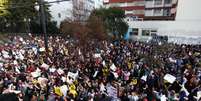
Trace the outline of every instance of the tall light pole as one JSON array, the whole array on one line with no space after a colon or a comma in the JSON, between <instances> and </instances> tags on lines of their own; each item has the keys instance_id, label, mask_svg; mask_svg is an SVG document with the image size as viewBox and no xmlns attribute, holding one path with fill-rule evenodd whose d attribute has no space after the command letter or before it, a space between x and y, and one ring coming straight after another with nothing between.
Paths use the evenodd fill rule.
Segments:
<instances>
[{"instance_id":1,"label":"tall light pole","mask_svg":"<svg viewBox=\"0 0 201 101\"><path fill-rule=\"evenodd\" d=\"M44 0L39 0L40 10L40 15L42 27L42 31L44 36L44 40L45 46L46 51L48 51L48 40L46 26L46 20L44 6Z\"/></svg>"}]
</instances>

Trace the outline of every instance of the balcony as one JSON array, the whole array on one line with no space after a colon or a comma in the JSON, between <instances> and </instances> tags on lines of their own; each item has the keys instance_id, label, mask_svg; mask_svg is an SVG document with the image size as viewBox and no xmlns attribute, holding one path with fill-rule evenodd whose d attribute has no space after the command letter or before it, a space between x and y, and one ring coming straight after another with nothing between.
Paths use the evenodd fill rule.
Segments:
<instances>
[{"instance_id":1,"label":"balcony","mask_svg":"<svg viewBox=\"0 0 201 101\"><path fill-rule=\"evenodd\" d=\"M151 8L149 9L154 8L168 7L172 7L172 3L170 2L165 2L162 0L157 0L153 1L146 1L145 4L145 8Z\"/></svg>"}]
</instances>

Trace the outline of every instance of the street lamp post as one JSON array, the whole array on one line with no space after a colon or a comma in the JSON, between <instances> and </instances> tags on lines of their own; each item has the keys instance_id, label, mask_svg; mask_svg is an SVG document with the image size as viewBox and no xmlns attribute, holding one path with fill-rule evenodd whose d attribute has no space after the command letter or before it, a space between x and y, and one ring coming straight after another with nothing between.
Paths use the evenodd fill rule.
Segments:
<instances>
[{"instance_id":1,"label":"street lamp post","mask_svg":"<svg viewBox=\"0 0 201 101\"><path fill-rule=\"evenodd\" d=\"M48 40L46 28L46 20L45 15L44 4L44 0L39 0L40 9L40 13L42 14L40 14L42 26L42 31L44 35L44 39L45 47L46 51L48 51Z\"/></svg>"}]
</instances>

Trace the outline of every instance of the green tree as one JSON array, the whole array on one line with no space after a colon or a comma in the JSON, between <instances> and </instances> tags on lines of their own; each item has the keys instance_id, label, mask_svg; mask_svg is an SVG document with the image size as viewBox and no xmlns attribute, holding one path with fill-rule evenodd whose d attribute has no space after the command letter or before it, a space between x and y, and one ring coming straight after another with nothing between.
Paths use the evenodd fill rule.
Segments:
<instances>
[{"instance_id":1,"label":"green tree","mask_svg":"<svg viewBox=\"0 0 201 101\"><path fill-rule=\"evenodd\" d=\"M123 37L123 35L127 32L128 26L128 25L124 20L125 16L125 12L123 10L115 8L111 8L105 9L107 8L100 8L102 9L97 9L92 12L91 16L96 16L101 19L102 19L102 20L104 23L104 25L106 29L107 33L109 33L115 37L115 39L119 39Z\"/></svg>"},{"instance_id":2,"label":"green tree","mask_svg":"<svg viewBox=\"0 0 201 101\"><path fill-rule=\"evenodd\" d=\"M41 33L40 15L40 10L38 10L34 7L36 6L35 3L39 0L9 0L8 3L7 8L9 12L9 14L5 16L0 17L0 19L4 19L0 22L1 27L5 30L0 30L0 31L9 32L29 32L27 31L34 33ZM45 11L47 26L47 32L50 33L56 33L58 32L58 28L56 27L56 23L55 21L51 21L52 16L51 15L49 10L49 6L46 2L45 5ZM54 30L51 29L53 28ZM57 32L54 32L55 31Z\"/></svg>"},{"instance_id":3,"label":"green tree","mask_svg":"<svg viewBox=\"0 0 201 101\"><path fill-rule=\"evenodd\" d=\"M88 28L89 30L90 28L89 34L91 38L99 40L104 40L108 38L108 35L106 31L106 28L105 28L103 20L97 16L90 16L88 20L86 25Z\"/></svg>"}]
</instances>

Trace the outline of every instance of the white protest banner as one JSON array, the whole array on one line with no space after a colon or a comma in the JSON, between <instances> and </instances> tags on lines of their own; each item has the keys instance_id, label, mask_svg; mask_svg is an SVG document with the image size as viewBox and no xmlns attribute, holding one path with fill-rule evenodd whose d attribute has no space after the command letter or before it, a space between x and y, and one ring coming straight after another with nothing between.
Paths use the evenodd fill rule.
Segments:
<instances>
[{"instance_id":1,"label":"white protest banner","mask_svg":"<svg viewBox=\"0 0 201 101\"><path fill-rule=\"evenodd\" d=\"M141 80L147 81L147 75L145 75L141 77Z\"/></svg>"},{"instance_id":2,"label":"white protest banner","mask_svg":"<svg viewBox=\"0 0 201 101\"><path fill-rule=\"evenodd\" d=\"M19 67L20 68L19 66L15 66L15 71L18 73L20 73Z\"/></svg>"},{"instance_id":3,"label":"white protest banner","mask_svg":"<svg viewBox=\"0 0 201 101\"><path fill-rule=\"evenodd\" d=\"M67 80L67 78L63 76L62 76L61 80L64 82L68 81Z\"/></svg>"},{"instance_id":4,"label":"white protest banner","mask_svg":"<svg viewBox=\"0 0 201 101\"><path fill-rule=\"evenodd\" d=\"M118 73L114 72L113 73L114 77L117 78L119 77Z\"/></svg>"},{"instance_id":5,"label":"white protest banner","mask_svg":"<svg viewBox=\"0 0 201 101\"><path fill-rule=\"evenodd\" d=\"M67 76L73 78L75 80L78 76L78 70L76 73L70 72L68 72Z\"/></svg>"},{"instance_id":6,"label":"white protest banner","mask_svg":"<svg viewBox=\"0 0 201 101\"><path fill-rule=\"evenodd\" d=\"M21 36L19 39L22 43L23 39Z\"/></svg>"},{"instance_id":7,"label":"white protest banner","mask_svg":"<svg viewBox=\"0 0 201 101\"><path fill-rule=\"evenodd\" d=\"M201 91L198 91L197 94L197 98L200 99L201 97Z\"/></svg>"},{"instance_id":8,"label":"white protest banner","mask_svg":"<svg viewBox=\"0 0 201 101\"><path fill-rule=\"evenodd\" d=\"M78 54L81 55L82 54L79 48Z\"/></svg>"},{"instance_id":9,"label":"white protest banner","mask_svg":"<svg viewBox=\"0 0 201 101\"><path fill-rule=\"evenodd\" d=\"M94 53L94 58L101 58L101 54L97 53L95 55Z\"/></svg>"},{"instance_id":10,"label":"white protest banner","mask_svg":"<svg viewBox=\"0 0 201 101\"><path fill-rule=\"evenodd\" d=\"M8 54L8 52L4 50L3 49L2 54Z\"/></svg>"},{"instance_id":11,"label":"white protest banner","mask_svg":"<svg viewBox=\"0 0 201 101\"><path fill-rule=\"evenodd\" d=\"M176 60L170 57L169 60L170 62L175 63L176 63Z\"/></svg>"},{"instance_id":12,"label":"white protest banner","mask_svg":"<svg viewBox=\"0 0 201 101\"><path fill-rule=\"evenodd\" d=\"M101 92L105 92L106 90L105 86L102 82L100 85L100 90Z\"/></svg>"},{"instance_id":13,"label":"white protest banner","mask_svg":"<svg viewBox=\"0 0 201 101\"><path fill-rule=\"evenodd\" d=\"M37 77L38 77L42 74L39 72L31 72L31 74L34 78Z\"/></svg>"},{"instance_id":14,"label":"white protest banner","mask_svg":"<svg viewBox=\"0 0 201 101\"><path fill-rule=\"evenodd\" d=\"M9 90L9 94L10 93L20 94L21 92L22 91L14 90Z\"/></svg>"},{"instance_id":15,"label":"white protest banner","mask_svg":"<svg viewBox=\"0 0 201 101\"><path fill-rule=\"evenodd\" d=\"M163 94L160 98L160 101L167 101L167 97L164 95Z\"/></svg>"},{"instance_id":16,"label":"white protest banner","mask_svg":"<svg viewBox=\"0 0 201 101\"><path fill-rule=\"evenodd\" d=\"M111 70L116 71L116 67L113 63L110 67Z\"/></svg>"},{"instance_id":17,"label":"white protest banner","mask_svg":"<svg viewBox=\"0 0 201 101\"><path fill-rule=\"evenodd\" d=\"M48 70L52 73L56 71L56 68L51 68Z\"/></svg>"},{"instance_id":18,"label":"white protest banner","mask_svg":"<svg viewBox=\"0 0 201 101\"><path fill-rule=\"evenodd\" d=\"M32 47L32 49L35 55L37 54L37 48L36 47Z\"/></svg>"},{"instance_id":19,"label":"white protest banner","mask_svg":"<svg viewBox=\"0 0 201 101\"><path fill-rule=\"evenodd\" d=\"M37 71L31 72L31 74L33 77L37 77L41 76L41 71L38 67L36 70Z\"/></svg>"},{"instance_id":20,"label":"white protest banner","mask_svg":"<svg viewBox=\"0 0 201 101\"><path fill-rule=\"evenodd\" d=\"M39 49L40 52L44 52L45 50L45 48L43 47Z\"/></svg>"},{"instance_id":21,"label":"white protest banner","mask_svg":"<svg viewBox=\"0 0 201 101\"><path fill-rule=\"evenodd\" d=\"M94 76L93 74L94 79L97 75L99 71L95 71Z\"/></svg>"},{"instance_id":22,"label":"white protest banner","mask_svg":"<svg viewBox=\"0 0 201 101\"><path fill-rule=\"evenodd\" d=\"M8 58L9 58L11 57L7 54L3 54L3 57L7 59Z\"/></svg>"},{"instance_id":23,"label":"white protest banner","mask_svg":"<svg viewBox=\"0 0 201 101\"><path fill-rule=\"evenodd\" d=\"M164 77L164 81L165 80L172 84L172 82L173 84L176 79L176 77L172 75L168 74L167 73Z\"/></svg>"},{"instance_id":24,"label":"white protest banner","mask_svg":"<svg viewBox=\"0 0 201 101\"><path fill-rule=\"evenodd\" d=\"M102 63L103 66L106 66L105 59Z\"/></svg>"}]
</instances>

